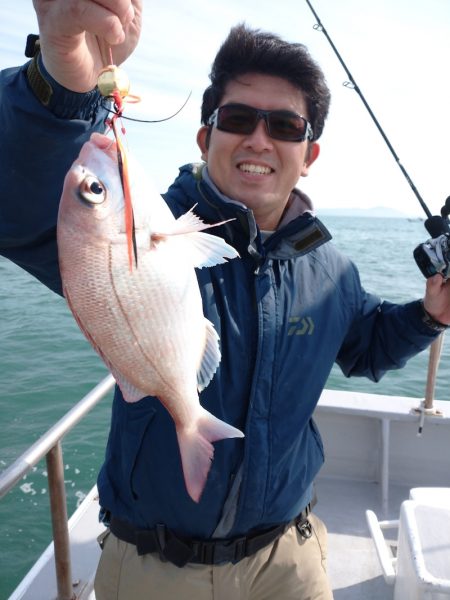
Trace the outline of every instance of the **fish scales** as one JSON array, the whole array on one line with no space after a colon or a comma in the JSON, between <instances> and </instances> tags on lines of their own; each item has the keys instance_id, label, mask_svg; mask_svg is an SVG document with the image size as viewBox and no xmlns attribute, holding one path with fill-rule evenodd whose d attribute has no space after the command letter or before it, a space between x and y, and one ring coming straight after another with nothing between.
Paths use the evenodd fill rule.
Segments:
<instances>
[{"instance_id":1,"label":"fish scales","mask_svg":"<svg viewBox=\"0 0 450 600\"><path fill-rule=\"evenodd\" d=\"M58 218L58 249L64 293L78 325L114 375L126 401L135 402L147 395L157 396L173 418L179 443L181 460L187 490L192 499L198 502L205 485L214 451L212 442L226 438L243 437L242 432L216 418L200 405L198 391L208 385L220 361L219 337L210 322L205 319L194 267L210 266L237 257L237 252L222 239L202 231L210 226L203 223L190 211L176 220L159 194L152 193L143 173L136 171L131 183L137 250L137 265L130 268L127 251L127 235L124 224L124 202L114 144L105 135L93 134L66 176Z\"/></svg>"}]
</instances>

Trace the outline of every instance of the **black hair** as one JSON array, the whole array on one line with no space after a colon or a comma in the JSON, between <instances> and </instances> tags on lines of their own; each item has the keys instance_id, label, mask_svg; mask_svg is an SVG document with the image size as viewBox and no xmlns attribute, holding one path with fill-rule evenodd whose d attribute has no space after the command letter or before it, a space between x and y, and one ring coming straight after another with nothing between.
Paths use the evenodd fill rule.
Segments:
<instances>
[{"instance_id":1,"label":"black hair","mask_svg":"<svg viewBox=\"0 0 450 600\"><path fill-rule=\"evenodd\" d=\"M210 116L219 105L225 92L226 84L244 74L255 73L281 77L303 92L307 105L308 115L313 131L313 139L317 140L322 133L330 102L330 93L322 70L312 58L306 46L300 43L289 43L272 33L249 29L244 23L233 27L219 50L213 63L210 75L211 85L204 91L201 112L201 122L206 125Z\"/></svg>"}]
</instances>

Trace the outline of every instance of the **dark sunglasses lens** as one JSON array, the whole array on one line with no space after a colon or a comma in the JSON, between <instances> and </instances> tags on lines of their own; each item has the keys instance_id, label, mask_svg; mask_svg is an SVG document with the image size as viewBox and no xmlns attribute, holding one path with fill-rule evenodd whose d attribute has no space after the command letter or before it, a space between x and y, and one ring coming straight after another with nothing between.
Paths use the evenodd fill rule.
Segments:
<instances>
[{"instance_id":1,"label":"dark sunglasses lens","mask_svg":"<svg viewBox=\"0 0 450 600\"><path fill-rule=\"evenodd\" d=\"M307 125L306 120L299 116L288 112L279 111L275 111L270 113L268 118L269 134L274 138L287 141L296 141L306 139L306 129Z\"/></svg>"},{"instance_id":2,"label":"dark sunglasses lens","mask_svg":"<svg viewBox=\"0 0 450 600\"><path fill-rule=\"evenodd\" d=\"M227 132L243 134L250 134L255 129L257 122L257 111L251 107L226 105L219 109L218 113L217 128Z\"/></svg>"},{"instance_id":3,"label":"dark sunglasses lens","mask_svg":"<svg viewBox=\"0 0 450 600\"><path fill-rule=\"evenodd\" d=\"M247 135L252 133L256 128L259 118L263 118L263 114L268 128L268 134L273 138L285 141L302 141L306 139L307 131L307 121L302 117L290 111L276 110L262 113L250 106L236 104L236 105L231 104L220 107L218 111L217 124L217 128L224 131L239 134Z\"/></svg>"}]
</instances>

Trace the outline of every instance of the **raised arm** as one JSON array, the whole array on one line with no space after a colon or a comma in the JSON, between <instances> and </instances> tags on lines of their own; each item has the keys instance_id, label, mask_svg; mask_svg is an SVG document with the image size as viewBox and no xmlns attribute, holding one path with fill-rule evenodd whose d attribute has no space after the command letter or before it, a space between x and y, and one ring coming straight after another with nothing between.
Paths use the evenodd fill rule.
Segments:
<instances>
[{"instance_id":1,"label":"raised arm","mask_svg":"<svg viewBox=\"0 0 450 600\"><path fill-rule=\"evenodd\" d=\"M56 221L64 177L83 144L94 131L102 131L107 112L101 107L99 95L95 88L97 72L103 65L98 36L102 35L107 45L120 41L119 45L113 47L114 60L118 63L124 60L136 46L140 31L141 1L123 0L93 2L82 0L35 0L34 4L38 15L42 55L35 58L31 69L29 64L0 72L0 129L3 133L0 148L0 253L28 271L57 293L61 293L56 241ZM42 78L51 91L46 103L35 94L29 78L37 74Z\"/></svg>"}]
</instances>

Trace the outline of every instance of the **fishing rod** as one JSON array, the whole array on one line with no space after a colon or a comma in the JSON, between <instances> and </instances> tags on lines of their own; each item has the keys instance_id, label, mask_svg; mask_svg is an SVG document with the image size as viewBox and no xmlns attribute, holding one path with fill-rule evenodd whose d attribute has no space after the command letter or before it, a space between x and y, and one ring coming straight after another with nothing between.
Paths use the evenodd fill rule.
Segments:
<instances>
[{"instance_id":1,"label":"fishing rod","mask_svg":"<svg viewBox=\"0 0 450 600\"><path fill-rule=\"evenodd\" d=\"M402 173L406 179L427 216L424 224L432 239L414 249L414 257L421 271L427 278L440 272L446 279L450 277L450 230L448 218L450 211L450 195L446 200L444 205L441 209L441 215L432 215L426 204L401 161L394 148L380 124L358 85L340 54L310 1L306 1L317 22L313 27L316 31L322 31L346 73L349 80L343 84L356 91L381 135L388 147Z\"/></svg>"},{"instance_id":2,"label":"fishing rod","mask_svg":"<svg viewBox=\"0 0 450 600\"><path fill-rule=\"evenodd\" d=\"M405 177L427 216L425 226L432 239L416 247L413 253L416 262L423 275L427 278L439 273L446 279L450 279L450 230L448 217L450 213L450 195L446 200L444 205L441 209L441 215L432 215L409 175L400 160L392 145L357 84L309 0L305 0L317 21L313 28L323 33L345 71L349 80L343 84L353 89L357 92L378 130L382 136L401 171ZM418 436L422 436L425 415L441 416L441 413L433 408L433 396L435 379L441 352L443 334L433 342L431 349L425 402L416 410L421 413L419 425Z\"/></svg>"},{"instance_id":3,"label":"fishing rod","mask_svg":"<svg viewBox=\"0 0 450 600\"><path fill-rule=\"evenodd\" d=\"M306 2L317 21L313 28L317 31L321 31L325 36L332 49L347 75L349 81L344 84L347 87L351 87L357 93L387 145L396 162L406 179L428 218L432 218L433 216L407 171L401 162L389 139L384 131L361 90L347 66L320 19L309 0L306 0ZM448 211L446 215L441 215L446 217L450 212L450 206L447 206ZM449 198L447 198L448 203L450 204Z\"/></svg>"},{"instance_id":4,"label":"fishing rod","mask_svg":"<svg viewBox=\"0 0 450 600\"><path fill-rule=\"evenodd\" d=\"M405 168L401 162L399 157L368 103L336 47L309 0L305 0L317 21L313 28L318 31L322 31L347 75L349 81L344 83L345 86L355 90L359 96L372 119L378 130L382 136L394 158L426 214L428 218L433 217L431 213L419 192Z\"/></svg>"}]
</instances>

